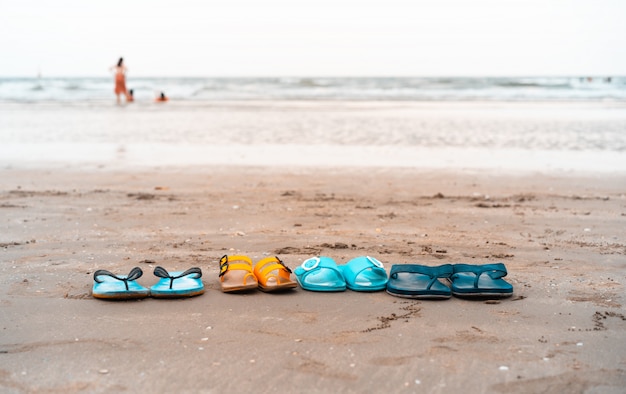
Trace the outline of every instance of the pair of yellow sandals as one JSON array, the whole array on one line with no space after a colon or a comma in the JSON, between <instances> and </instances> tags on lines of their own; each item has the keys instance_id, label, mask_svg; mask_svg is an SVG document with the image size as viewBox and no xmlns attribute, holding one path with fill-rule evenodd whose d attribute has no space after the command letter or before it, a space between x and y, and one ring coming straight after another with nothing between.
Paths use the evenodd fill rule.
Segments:
<instances>
[{"instance_id":1,"label":"pair of yellow sandals","mask_svg":"<svg viewBox=\"0 0 626 394\"><path fill-rule=\"evenodd\" d=\"M291 279L291 271L279 258L274 256L265 258L259 261L253 266L252 260L248 256L240 255L235 255L231 256L225 255L220 259L220 276L221 287L223 292L238 292L252 290L258 288L263 291L268 292L288 290L297 287L297 283Z\"/></svg>"}]
</instances>

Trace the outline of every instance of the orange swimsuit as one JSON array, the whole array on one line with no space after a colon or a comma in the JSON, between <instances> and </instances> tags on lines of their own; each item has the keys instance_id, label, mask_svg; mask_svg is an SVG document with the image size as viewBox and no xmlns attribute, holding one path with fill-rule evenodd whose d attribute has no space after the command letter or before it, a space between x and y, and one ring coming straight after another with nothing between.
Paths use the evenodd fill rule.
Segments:
<instances>
[{"instance_id":1,"label":"orange swimsuit","mask_svg":"<svg viewBox=\"0 0 626 394\"><path fill-rule=\"evenodd\" d=\"M117 72L115 75L115 94L127 94L127 92L125 84L125 75L121 72Z\"/></svg>"}]
</instances>

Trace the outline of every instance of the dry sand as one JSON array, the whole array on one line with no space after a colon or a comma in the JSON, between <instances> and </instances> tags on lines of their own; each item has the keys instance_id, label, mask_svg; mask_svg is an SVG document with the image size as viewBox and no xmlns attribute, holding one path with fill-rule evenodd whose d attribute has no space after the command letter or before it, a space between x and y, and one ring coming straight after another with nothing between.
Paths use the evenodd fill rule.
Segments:
<instances>
[{"instance_id":1,"label":"dry sand","mask_svg":"<svg viewBox=\"0 0 626 394\"><path fill-rule=\"evenodd\" d=\"M626 318L624 289L626 261L626 177L619 175L586 176L538 174L514 175L392 169L305 169L200 167L138 172L0 169L0 390L5 393L214 392L368 392L619 393L626 387ZM312 293L299 288L286 294L253 293L238 295L221 293L218 278L218 260L223 254L247 254L254 260L277 254L291 269L313 255L327 255L342 263L361 254L377 257L388 271L393 264L506 263L515 292L511 298L495 302L453 298L445 301L412 301L384 293ZM139 282L148 287L155 282L152 264L143 260L152 260L170 270L201 266L207 293L191 299L108 302L91 298L92 272L102 268L125 275L134 265L145 270Z\"/></svg>"}]
</instances>

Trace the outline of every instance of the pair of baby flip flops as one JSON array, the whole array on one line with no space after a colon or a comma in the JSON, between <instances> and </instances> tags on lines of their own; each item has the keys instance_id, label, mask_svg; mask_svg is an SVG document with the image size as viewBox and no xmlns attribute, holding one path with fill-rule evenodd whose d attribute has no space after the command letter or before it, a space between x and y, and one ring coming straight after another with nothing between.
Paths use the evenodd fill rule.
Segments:
<instances>
[{"instance_id":1,"label":"pair of baby flip flops","mask_svg":"<svg viewBox=\"0 0 626 394\"><path fill-rule=\"evenodd\" d=\"M393 265L391 269L389 281L387 285L387 292L392 295L405 298L426 299L447 299L454 295L458 297L499 298L510 297L513 293L513 286L503 279L507 274L507 269L503 263L477 265L461 264L449 264L433 267L415 264ZM443 283L438 279L444 279L449 282L450 288Z\"/></svg>"},{"instance_id":2,"label":"pair of baby flip flops","mask_svg":"<svg viewBox=\"0 0 626 394\"><path fill-rule=\"evenodd\" d=\"M331 257L319 256L305 260L294 272L299 284L303 289L311 291L326 292L343 291L347 288L354 291L375 291L384 290L387 284L388 278L387 274L382 263L373 257L365 256L358 257L349 261L344 265L338 265Z\"/></svg>"},{"instance_id":3,"label":"pair of baby flip flops","mask_svg":"<svg viewBox=\"0 0 626 394\"><path fill-rule=\"evenodd\" d=\"M92 290L93 297L101 299L118 300L136 299L145 298L149 296L156 298L170 298L189 297L199 295L204 293L204 286L201 280L202 272L200 268L196 267L191 268L183 272L169 272L162 267L158 266L154 269L154 275L162 279L148 289L135 281L143 275L141 268L137 267L132 268L128 275L116 275L106 270L98 270L94 272L94 284Z\"/></svg>"},{"instance_id":4,"label":"pair of baby flip flops","mask_svg":"<svg viewBox=\"0 0 626 394\"><path fill-rule=\"evenodd\" d=\"M297 287L297 283L291 279L291 271L278 257L273 256L262 259L253 266L252 260L248 256L240 255L224 255L220 260L220 272L219 276L222 290L224 292L240 292L258 289L267 292L283 291Z\"/></svg>"}]
</instances>

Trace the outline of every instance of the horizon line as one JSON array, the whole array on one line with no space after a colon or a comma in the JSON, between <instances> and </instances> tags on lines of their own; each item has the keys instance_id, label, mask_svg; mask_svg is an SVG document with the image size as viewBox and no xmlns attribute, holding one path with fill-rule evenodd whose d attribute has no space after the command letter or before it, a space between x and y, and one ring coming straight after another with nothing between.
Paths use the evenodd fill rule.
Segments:
<instances>
[{"instance_id":1,"label":"horizon line","mask_svg":"<svg viewBox=\"0 0 626 394\"><path fill-rule=\"evenodd\" d=\"M507 75L503 74L465 75L460 74L448 75L343 75L309 75L301 74L299 75L189 75L185 76L179 75L132 75L128 78L175 78L179 79L183 78L192 79L208 78L223 79L264 79L287 78L351 78L355 79L376 78L609 78L621 78L626 77L626 74L622 75L616 74L513 74ZM100 78L107 79L112 76L94 75L25 75L0 75L0 79L30 79L63 78Z\"/></svg>"}]
</instances>

